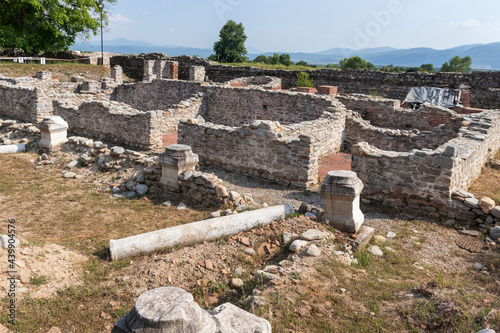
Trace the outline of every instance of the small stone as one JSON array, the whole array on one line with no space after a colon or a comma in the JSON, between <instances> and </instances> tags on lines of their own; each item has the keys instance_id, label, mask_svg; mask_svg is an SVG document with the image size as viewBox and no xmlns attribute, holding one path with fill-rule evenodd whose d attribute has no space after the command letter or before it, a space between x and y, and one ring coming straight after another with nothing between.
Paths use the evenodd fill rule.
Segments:
<instances>
[{"instance_id":1,"label":"small stone","mask_svg":"<svg viewBox=\"0 0 500 333\"><path fill-rule=\"evenodd\" d=\"M493 209L496 205L495 201L488 197L485 197L480 200L479 204L482 210L485 214L489 214Z\"/></svg>"},{"instance_id":2,"label":"small stone","mask_svg":"<svg viewBox=\"0 0 500 333\"><path fill-rule=\"evenodd\" d=\"M223 212L225 216L230 215L234 214L232 213L234 212L230 209L227 209L223 211Z\"/></svg>"},{"instance_id":3,"label":"small stone","mask_svg":"<svg viewBox=\"0 0 500 333\"><path fill-rule=\"evenodd\" d=\"M281 280L279 277L273 274L266 272L265 272L262 270L257 270L255 274L255 278L258 280L262 279L264 283L265 282L269 282L273 280Z\"/></svg>"},{"instance_id":4,"label":"small stone","mask_svg":"<svg viewBox=\"0 0 500 333\"><path fill-rule=\"evenodd\" d=\"M41 159L41 160L45 161L49 159L48 155L45 153L44 153L40 155Z\"/></svg>"},{"instance_id":5,"label":"small stone","mask_svg":"<svg viewBox=\"0 0 500 333\"><path fill-rule=\"evenodd\" d=\"M325 236L324 233L319 230L315 229L309 229L301 235L300 234L300 239L308 241L318 240L322 240L324 237Z\"/></svg>"},{"instance_id":6,"label":"small stone","mask_svg":"<svg viewBox=\"0 0 500 333\"><path fill-rule=\"evenodd\" d=\"M317 257L321 255L321 251L316 245L312 245L308 247L308 248L305 252L306 255L309 256L313 257Z\"/></svg>"},{"instance_id":7,"label":"small stone","mask_svg":"<svg viewBox=\"0 0 500 333\"><path fill-rule=\"evenodd\" d=\"M381 243L386 241L386 238L384 236L378 235L376 235L373 237L374 241L378 242L382 242Z\"/></svg>"},{"instance_id":8,"label":"small stone","mask_svg":"<svg viewBox=\"0 0 500 333\"><path fill-rule=\"evenodd\" d=\"M209 218L216 218L221 216L221 212L219 209L218 211L212 212L209 216Z\"/></svg>"},{"instance_id":9,"label":"small stone","mask_svg":"<svg viewBox=\"0 0 500 333\"><path fill-rule=\"evenodd\" d=\"M307 247L308 242L304 240L294 240L289 247L289 250L293 252L298 252L302 250L306 245Z\"/></svg>"},{"instance_id":10,"label":"small stone","mask_svg":"<svg viewBox=\"0 0 500 333\"><path fill-rule=\"evenodd\" d=\"M230 303L225 303L220 306L215 308L210 312L217 328L217 332L241 332L264 333L271 333L272 329L270 324L267 320L258 317L249 312L245 311ZM207 330L204 332L213 332L208 330Z\"/></svg>"},{"instance_id":11,"label":"small stone","mask_svg":"<svg viewBox=\"0 0 500 333\"><path fill-rule=\"evenodd\" d=\"M479 202L480 201L475 198L468 198L464 200L464 205L470 208L480 208Z\"/></svg>"},{"instance_id":12,"label":"small stone","mask_svg":"<svg viewBox=\"0 0 500 333\"><path fill-rule=\"evenodd\" d=\"M500 206L496 206L496 207L492 209L491 214L495 217L500 219Z\"/></svg>"},{"instance_id":13,"label":"small stone","mask_svg":"<svg viewBox=\"0 0 500 333\"><path fill-rule=\"evenodd\" d=\"M16 249L19 246L20 242L17 238L12 238L6 235L1 235L0 238L0 242L3 248L8 249L9 245L9 244L13 244Z\"/></svg>"},{"instance_id":14,"label":"small stone","mask_svg":"<svg viewBox=\"0 0 500 333\"><path fill-rule=\"evenodd\" d=\"M306 217L310 218L314 218L317 216L311 212L306 212L305 215Z\"/></svg>"},{"instance_id":15,"label":"small stone","mask_svg":"<svg viewBox=\"0 0 500 333\"><path fill-rule=\"evenodd\" d=\"M24 269L20 274L20 281L24 284L29 284L30 282L31 275L31 271L28 269Z\"/></svg>"},{"instance_id":16,"label":"small stone","mask_svg":"<svg viewBox=\"0 0 500 333\"><path fill-rule=\"evenodd\" d=\"M368 250L370 253L376 256L383 256L384 254L382 250L381 250L379 246L375 245L371 246L370 246Z\"/></svg>"},{"instance_id":17,"label":"small stone","mask_svg":"<svg viewBox=\"0 0 500 333\"><path fill-rule=\"evenodd\" d=\"M267 203L263 203L262 206L262 208L267 208L268 206L268 204Z\"/></svg>"},{"instance_id":18,"label":"small stone","mask_svg":"<svg viewBox=\"0 0 500 333\"><path fill-rule=\"evenodd\" d=\"M250 241L248 237L240 237L239 240L240 243L246 246L250 246Z\"/></svg>"},{"instance_id":19,"label":"small stone","mask_svg":"<svg viewBox=\"0 0 500 333\"><path fill-rule=\"evenodd\" d=\"M53 326L47 333L62 333L61 329L57 327Z\"/></svg>"},{"instance_id":20,"label":"small stone","mask_svg":"<svg viewBox=\"0 0 500 333\"><path fill-rule=\"evenodd\" d=\"M145 182L145 174L143 173L139 173L137 176L136 181L137 183L142 184Z\"/></svg>"},{"instance_id":21,"label":"small stone","mask_svg":"<svg viewBox=\"0 0 500 333\"><path fill-rule=\"evenodd\" d=\"M475 230L471 230L466 229L458 231L462 234L474 237L479 237L480 235L481 234L477 231Z\"/></svg>"},{"instance_id":22,"label":"small stone","mask_svg":"<svg viewBox=\"0 0 500 333\"><path fill-rule=\"evenodd\" d=\"M187 209L187 206L183 203L179 203L179 205L177 207L178 210L183 210Z\"/></svg>"},{"instance_id":23,"label":"small stone","mask_svg":"<svg viewBox=\"0 0 500 333\"><path fill-rule=\"evenodd\" d=\"M71 169L77 166L78 164L78 160L75 160L67 164L66 168Z\"/></svg>"},{"instance_id":24,"label":"small stone","mask_svg":"<svg viewBox=\"0 0 500 333\"><path fill-rule=\"evenodd\" d=\"M490 228L490 236L493 240L497 240L495 239L500 238L500 226L497 226Z\"/></svg>"},{"instance_id":25,"label":"small stone","mask_svg":"<svg viewBox=\"0 0 500 333\"><path fill-rule=\"evenodd\" d=\"M235 272L234 270L235 275L239 276L243 275L244 271L245 272L241 266L238 266L235 270Z\"/></svg>"},{"instance_id":26,"label":"small stone","mask_svg":"<svg viewBox=\"0 0 500 333\"><path fill-rule=\"evenodd\" d=\"M300 206L298 211L300 212L298 213L304 214L310 210L310 205L304 202L302 202Z\"/></svg>"},{"instance_id":27,"label":"small stone","mask_svg":"<svg viewBox=\"0 0 500 333\"><path fill-rule=\"evenodd\" d=\"M391 231L392 232L388 232L386 236L388 238L395 238L396 236L396 234L395 233Z\"/></svg>"},{"instance_id":28,"label":"small stone","mask_svg":"<svg viewBox=\"0 0 500 333\"><path fill-rule=\"evenodd\" d=\"M77 175L73 172L68 172L64 173L62 177L66 179L74 179L76 176Z\"/></svg>"},{"instance_id":29,"label":"small stone","mask_svg":"<svg viewBox=\"0 0 500 333\"><path fill-rule=\"evenodd\" d=\"M130 191L134 191L135 187L136 187L136 183L134 181L130 180L126 183L126 188Z\"/></svg>"},{"instance_id":30,"label":"small stone","mask_svg":"<svg viewBox=\"0 0 500 333\"><path fill-rule=\"evenodd\" d=\"M170 201L166 201L161 204L165 207L169 207L172 206L172 202Z\"/></svg>"},{"instance_id":31,"label":"small stone","mask_svg":"<svg viewBox=\"0 0 500 333\"><path fill-rule=\"evenodd\" d=\"M244 253L248 255L252 256L256 254L256 251L252 248L248 248L244 250Z\"/></svg>"},{"instance_id":32,"label":"small stone","mask_svg":"<svg viewBox=\"0 0 500 333\"><path fill-rule=\"evenodd\" d=\"M473 269L476 270L484 270L485 268L486 267L481 264L482 263L477 262L473 265Z\"/></svg>"},{"instance_id":33,"label":"small stone","mask_svg":"<svg viewBox=\"0 0 500 333\"><path fill-rule=\"evenodd\" d=\"M284 244L288 244L293 240L298 237L298 235L294 233L284 232L283 235L283 240Z\"/></svg>"},{"instance_id":34,"label":"small stone","mask_svg":"<svg viewBox=\"0 0 500 333\"><path fill-rule=\"evenodd\" d=\"M143 184L138 184L137 186L136 184L135 190L138 194L142 196L146 194L148 192L149 188L147 185Z\"/></svg>"},{"instance_id":35,"label":"small stone","mask_svg":"<svg viewBox=\"0 0 500 333\"><path fill-rule=\"evenodd\" d=\"M133 198L138 194L134 191L130 191L126 193L125 196L127 198Z\"/></svg>"},{"instance_id":36,"label":"small stone","mask_svg":"<svg viewBox=\"0 0 500 333\"><path fill-rule=\"evenodd\" d=\"M238 278L233 278L231 281L231 286L234 288L240 288L244 286L244 284L243 280L242 280Z\"/></svg>"},{"instance_id":37,"label":"small stone","mask_svg":"<svg viewBox=\"0 0 500 333\"><path fill-rule=\"evenodd\" d=\"M496 333L496 331L492 329L483 329L477 332L478 333Z\"/></svg>"},{"instance_id":38,"label":"small stone","mask_svg":"<svg viewBox=\"0 0 500 333\"><path fill-rule=\"evenodd\" d=\"M234 191L230 191L232 192L229 192L229 197L231 201L236 201L240 198L240 194Z\"/></svg>"},{"instance_id":39,"label":"small stone","mask_svg":"<svg viewBox=\"0 0 500 333\"><path fill-rule=\"evenodd\" d=\"M121 147L116 146L111 148L111 155L116 157L120 157L125 151L126 150L122 147Z\"/></svg>"},{"instance_id":40,"label":"small stone","mask_svg":"<svg viewBox=\"0 0 500 333\"><path fill-rule=\"evenodd\" d=\"M240 206L239 204L236 208L236 211L238 212L242 212L244 211L248 209L246 208L248 208L246 204L242 204Z\"/></svg>"},{"instance_id":41,"label":"small stone","mask_svg":"<svg viewBox=\"0 0 500 333\"><path fill-rule=\"evenodd\" d=\"M252 202L254 201L253 196L252 194L246 193L245 192L244 197L245 201L248 203Z\"/></svg>"},{"instance_id":42,"label":"small stone","mask_svg":"<svg viewBox=\"0 0 500 333\"><path fill-rule=\"evenodd\" d=\"M383 248L388 252L394 252L394 251L391 247L387 246Z\"/></svg>"}]
</instances>

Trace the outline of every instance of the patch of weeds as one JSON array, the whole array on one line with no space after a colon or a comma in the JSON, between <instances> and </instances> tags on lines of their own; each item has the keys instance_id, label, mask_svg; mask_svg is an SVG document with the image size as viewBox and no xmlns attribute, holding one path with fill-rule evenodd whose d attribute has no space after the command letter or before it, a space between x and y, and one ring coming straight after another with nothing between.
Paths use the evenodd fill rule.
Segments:
<instances>
[{"instance_id":1,"label":"patch of weeds","mask_svg":"<svg viewBox=\"0 0 500 333\"><path fill-rule=\"evenodd\" d=\"M115 261L111 263L111 268L112 266L113 270L119 270L129 266L130 264L130 260L128 259L123 259L119 261Z\"/></svg>"},{"instance_id":2,"label":"patch of weeds","mask_svg":"<svg viewBox=\"0 0 500 333\"><path fill-rule=\"evenodd\" d=\"M311 191L307 190L305 190L301 193L305 196L310 196L312 194Z\"/></svg>"},{"instance_id":3,"label":"patch of weeds","mask_svg":"<svg viewBox=\"0 0 500 333\"><path fill-rule=\"evenodd\" d=\"M366 268L370 266L373 260L372 255L368 252L366 248L365 249L356 251L355 255L358 261L358 265L362 266L362 267Z\"/></svg>"},{"instance_id":4,"label":"patch of weeds","mask_svg":"<svg viewBox=\"0 0 500 333\"><path fill-rule=\"evenodd\" d=\"M186 265L188 263L185 261L181 261L177 263L177 266L182 267Z\"/></svg>"},{"instance_id":5,"label":"patch of weeds","mask_svg":"<svg viewBox=\"0 0 500 333\"><path fill-rule=\"evenodd\" d=\"M30 284L33 285L39 286L47 283L48 282L48 278L44 275L35 275L30 278Z\"/></svg>"},{"instance_id":6,"label":"patch of weeds","mask_svg":"<svg viewBox=\"0 0 500 333\"><path fill-rule=\"evenodd\" d=\"M292 279L299 280L301 279L300 274L299 272L295 271L294 271L290 273L290 276Z\"/></svg>"}]
</instances>

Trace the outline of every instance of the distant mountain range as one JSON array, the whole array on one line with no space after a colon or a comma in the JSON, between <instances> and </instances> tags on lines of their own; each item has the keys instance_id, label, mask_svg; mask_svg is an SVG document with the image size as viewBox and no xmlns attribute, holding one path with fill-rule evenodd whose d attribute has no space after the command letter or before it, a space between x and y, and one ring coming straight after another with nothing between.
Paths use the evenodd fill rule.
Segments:
<instances>
[{"instance_id":1,"label":"distant mountain range","mask_svg":"<svg viewBox=\"0 0 500 333\"><path fill-rule=\"evenodd\" d=\"M293 62L303 60L311 64L325 65L338 62L346 57L358 55L377 66L390 65L410 67L430 63L437 67L457 55L462 56L472 56L473 68L478 69L485 69L500 70L500 42L495 43L464 45L444 50L439 50L428 48L399 49L388 47L373 48L360 50L336 48L314 53L289 53ZM169 56L188 55L197 55L205 58L214 53L212 49L193 48L175 45L168 45L162 46L140 41L133 41L122 38L104 41L104 51L122 54L135 54L157 52L163 52ZM85 44L77 43L70 49L84 51L100 51L100 41ZM247 47L249 53L247 57L251 60L261 54L268 56L275 52L264 52L252 47ZM281 54L286 52L276 52Z\"/></svg>"}]
</instances>

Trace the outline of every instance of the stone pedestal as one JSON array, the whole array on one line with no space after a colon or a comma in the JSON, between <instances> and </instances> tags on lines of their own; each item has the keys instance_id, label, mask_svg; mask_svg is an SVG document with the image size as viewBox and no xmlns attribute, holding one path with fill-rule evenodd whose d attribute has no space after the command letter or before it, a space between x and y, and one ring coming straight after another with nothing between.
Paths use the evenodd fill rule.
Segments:
<instances>
[{"instance_id":1,"label":"stone pedestal","mask_svg":"<svg viewBox=\"0 0 500 333\"><path fill-rule=\"evenodd\" d=\"M155 60L144 60L144 68L143 81L146 82L150 82L157 78L154 72Z\"/></svg>"},{"instance_id":2,"label":"stone pedestal","mask_svg":"<svg viewBox=\"0 0 500 333\"><path fill-rule=\"evenodd\" d=\"M325 211L323 215L323 220L328 220L331 226L341 231L353 233L358 231L364 221L364 216L360 209L360 194L364 186L362 182L357 176L355 172L339 170L340 171L329 171L321 186L320 193L323 200L323 207Z\"/></svg>"},{"instance_id":3,"label":"stone pedestal","mask_svg":"<svg viewBox=\"0 0 500 333\"><path fill-rule=\"evenodd\" d=\"M51 116L49 117L45 117L41 123L39 124L39 128L41 132L41 139L38 145L43 149L51 151L55 149L59 146L67 141L67 134L68 126L67 122L63 120L60 116Z\"/></svg>"},{"instance_id":4,"label":"stone pedestal","mask_svg":"<svg viewBox=\"0 0 500 333\"><path fill-rule=\"evenodd\" d=\"M174 192L179 192L180 188L178 184L178 178L181 173L187 170L194 170L198 164L199 160L197 155L193 153L191 147L187 145L175 144L166 147L165 153L159 155L159 159L162 169L160 184L164 189Z\"/></svg>"}]
</instances>

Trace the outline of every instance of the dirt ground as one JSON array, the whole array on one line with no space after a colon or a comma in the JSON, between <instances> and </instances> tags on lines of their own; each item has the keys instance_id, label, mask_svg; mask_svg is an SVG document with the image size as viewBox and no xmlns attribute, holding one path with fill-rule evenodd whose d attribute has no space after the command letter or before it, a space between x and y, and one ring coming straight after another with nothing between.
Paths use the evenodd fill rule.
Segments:
<instances>
[{"instance_id":1,"label":"dirt ground","mask_svg":"<svg viewBox=\"0 0 500 333\"><path fill-rule=\"evenodd\" d=\"M63 63L42 65L34 63L33 64L27 63L23 64L0 62L0 73L9 77L34 76L37 71L51 71L53 80L61 82L70 82L72 76L76 75L78 76L82 76L90 80L96 80L110 76L110 69L101 66L73 63Z\"/></svg>"},{"instance_id":2,"label":"dirt ground","mask_svg":"<svg viewBox=\"0 0 500 333\"><path fill-rule=\"evenodd\" d=\"M0 155L0 219L5 222L15 216L21 242L16 265L19 272L24 272L17 285L19 301L16 326L9 325L4 311L0 315L0 323L17 332L47 332L53 325L65 332L109 332L116 320L130 310L138 296L146 290L162 286L177 286L189 291L203 308L210 309L225 302L231 302L270 321L274 332L378 332L393 330L404 332L472 332L486 326L500 330L500 319L494 310L500 308L499 251L492 247L484 249L484 239L461 235L458 230L423 221L409 220L375 207L363 206L367 225L375 228L377 236L368 247L376 245L382 249L383 257L374 256L368 250L356 251L350 248L350 236L303 216L297 216L234 236L188 247L166 249L148 255L115 262L110 261L108 251L109 240L189 222L205 219L216 207L205 210L195 207L182 211L161 205L161 198L149 197L132 200L111 197L108 185L122 181L125 173L89 173L86 169L75 170L83 179L61 179L62 169L73 157L57 154L57 163L38 168L31 161L39 155L27 154ZM329 237L314 242L321 252L319 258L293 254L283 242L283 232L300 234L309 229L319 229ZM266 267L280 279L265 283L255 278L255 271ZM480 248L480 253L469 252L457 245L463 237ZM316 201L316 193L302 194L300 200ZM231 177L226 186L239 186L240 177ZM0 250L0 260L7 265L6 250ZM236 278L243 281L242 287L234 287L231 281ZM0 291L5 293L7 286L3 282ZM482 269L472 269L476 263L481 264ZM256 252L252 255L245 253L250 248ZM273 188L273 199L280 190ZM353 257L358 263L349 264ZM386 237L392 231L395 237ZM6 278L6 269L1 276Z\"/></svg>"}]
</instances>

